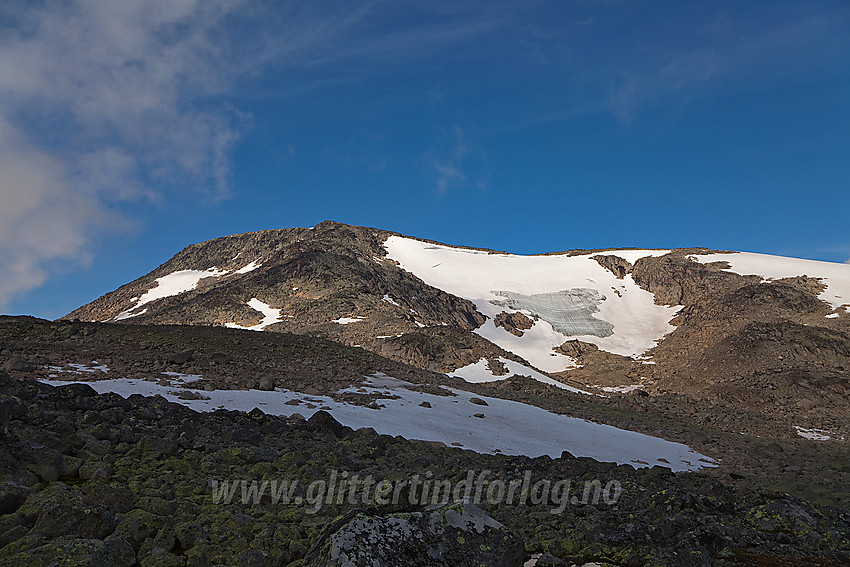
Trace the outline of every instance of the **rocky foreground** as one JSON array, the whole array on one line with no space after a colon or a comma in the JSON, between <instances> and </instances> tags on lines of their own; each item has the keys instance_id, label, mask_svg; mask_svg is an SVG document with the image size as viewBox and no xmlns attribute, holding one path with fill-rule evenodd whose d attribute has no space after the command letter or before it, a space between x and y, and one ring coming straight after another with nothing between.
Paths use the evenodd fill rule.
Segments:
<instances>
[{"instance_id":1,"label":"rocky foreground","mask_svg":"<svg viewBox=\"0 0 850 567\"><path fill-rule=\"evenodd\" d=\"M342 427L326 412L317 412L310 420L277 418L256 410L248 414L221 410L203 415L156 397L98 395L86 384L53 387L33 380L17 380L2 372L0 384L8 425L0 446L0 565L180 565L521 565L535 553L538 565L579 565L589 562L617 565L841 565L850 561L850 514L838 508L812 504L786 494L727 485L704 473L673 474L658 467L638 470L564 455L561 459L491 456ZM417 474L459 483L473 471L486 471L483 493L496 481L508 484L530 474L532 479L571 480L574 488L597 479L604 486L615 480L622 489L615 499L586 499L581 491L559 506L523 502L471 505L424 506L407 487L394 503L374 494L369 500L311 496L315 482L346 474L398 483ZM229 499L219 491L226 481L291 482L292 499L268 495L242 503L241 488Z\"/></svg>"}]
</instances>

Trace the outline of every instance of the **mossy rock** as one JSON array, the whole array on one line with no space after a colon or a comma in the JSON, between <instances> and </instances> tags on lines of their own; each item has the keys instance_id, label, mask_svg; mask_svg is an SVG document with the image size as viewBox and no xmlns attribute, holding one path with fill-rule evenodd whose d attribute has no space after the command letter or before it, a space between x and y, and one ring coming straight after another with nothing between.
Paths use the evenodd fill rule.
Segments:
<instances>
[{"instance_id":1,"label":"mossy rock","mask_svg":"<svg viewBox=\"0 0 850 567\"><path fill-rule=\"evenodd\" d=\"M0 558L0 567L18 567L24 565L31 567L129 567L137 564L133 548L124 538L107 538L106 540L63 537L46 541L39 545L32 546L12 555L3 554Z\"/></svg>"}]
</instances>

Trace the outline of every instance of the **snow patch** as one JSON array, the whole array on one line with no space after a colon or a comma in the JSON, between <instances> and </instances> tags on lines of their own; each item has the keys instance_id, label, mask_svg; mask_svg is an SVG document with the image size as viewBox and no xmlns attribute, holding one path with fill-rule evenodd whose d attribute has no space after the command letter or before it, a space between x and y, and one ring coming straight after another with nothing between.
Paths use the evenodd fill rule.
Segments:
<instances>
[{"instance_id":1,"label":"snow patch","mask_svg":"<svg viewBox=\"0 0 850 567\"><path fill-rule=\"evenodd\" d=\"M130 313L137 308L135 307L131 308L131 309L124 311L118 315L113 318L112 321L115 322L139 316L144 314L147 312L147 308L142 309L142 311L135 313Z\"/></svg>"},{"instance_id":2,"label":"snow patch","mask_svg":"<svg viewBox=\"0 0 850 567\"><path fill-rule=\"evenodd\" d=\"M636 390L640 389L642 385L623 385L619 386L610 386L602 387L601 389L606 392L613 393L629 393Z\"/></svg>"},{"instance_id":3,"label":"snow patch","mask_svg":"<svg viewBox=\"0 0 850 567\"><path fill-rule=\"evenodd\" d=\"M685 445L638 433L553 413L531 405L478 395L488 406L473 405L469 400L471 393L452 389L453 396L443 396L416 391L414 384L376 373L358 391L399 397L395 399L379 398L378 403L384 407L377 409L336 401L326 396L308 396L294 391L225 390L205 391L202 400L181 400L169 387L142 380L130 379L101 380L87 383L100 393L113 392L125 397L135 394L148 396L159 395L197 411L208 412L221 408L246 412L258 407L267 414L289 416L297 412L308 417L324 405L340 423L354 428L371 427L380 434L399 435L407 438L441 442L483 453L496 453L534 457L545 455L556 458L565 450L576 456L588 457L601 461L612 461L638 468L655 465L667 467L675 471L685 471L717 466L716 462ZM304 404L286 405L293 400L309 401L314 407L310 408ZM75 383L71 381L42 380L53 385ZM484 420L473 416L484 412ZM421 407L427 401L431 408Z\"/></svg>"},{"instance_id":4,"label":"snow patch","mask_svg":"<svg viewBox=\"0 0 850 567\"><path fill-rule=\"evenodd\" d=\"M811 440L821 441L832 440L832 433L826 430L812 428L810 429L804 428L800 426L793 426L797 434L802 437ZM839 439L844 441L844 436Z\"/></svg>"},{"instance_id":5,"label":"snow patch","mask_svg":"<svg viewBox=\"0 0 850 567\"><path fill-rule=\"evenodd\" d=\"M252 298L247 304L251 308L262 313L264 317L260 323L248 326L243 326L236 323L226 323L225 327L238 329L262 331L270 325L281 321L281 310L273 308L269 305L256 298Z\"/></svg>"},{"instance_id":6,"label":"snow patch","mask_svg":"<svg viewBox=\"0 0 850 567\"><path fill-rule=\"evenodd\" d=\"M382 301L384 301L398 307L402 306L396 302L392 297L387 294L383 294Z\"/></svg>"},{"instance_id":7,"label":"snow patch","mask_svg":"<svg viewBox=\"0 0 850 567\"><path fill-rule=\"evenodd\" d=\"M655 305L653 294L640 288L629 274L620 280L590 257L597 254L571 256L560 254L537 256L498 254L431 244L408 238L392 236L383 243L389 258L397 262L401 268L417 276L427 284L473 302L478 310L489 319L474 332L507 350L516 353L537 368L546 372L558 372L575 366L575 360L552 350L567 340L574 338L594 344L605 351L626 356L637 356L655 346L656 342L675 329L669 322L681 308ZM566 335L552 327L554 323L541 318L519 338L493 323L495 316L507 308L494 302L505 301L499 290L530 296L545 294L562 294L577 290L595 290L601 296L592 315L603 326L611 325L610 336L582 335ZM643 257L665 255L669 250L610 251L632 262ZM622 290L619 295L612 293L611 288Z\"/></svg>"},{"instance_id":8,"label":"snow patch","mask_svg":"<svg viewBox=\"0 0 850 567\"><path fill-rule=\"evenodd\" d=\"M220 277L230 272L214 267L203 271L195 270L181 270L156 279L157 285L148 291L140 297L134 309L152 301L180 294L189 291L194 290L197 286L201 279L209 277Z\"/></svg>"},{"instance_id":9,"label":"snow patch","mask_svg":"<svg viewBox=\"0 0 850 567\"><path fill-rule=\"evenodd\" d=\"M359 322L367 318L363 317L357 316L359 317L342 317L338 319L332 320L331 322L343 325L348 324Z\"/></svg>"},{"instance_id":10,"label":"snow patch","mask_svg":"<svg viewBox=\"0 0 850 567\"><path fill-rule=\"evenodd\" d=\"M91 364L68 363L64 366L47 365L47 369L51 372L78 374L93 374L97 372L109 373L109 367L105 364L101 364L97 361L92 361Z\"/></svg>"},{"instance_id":11,"label":"snow patch","mask_svg":"<svg viewBox=\"0 0 850 567\"><path fill-rule=\"evenodd\" d=\"M235 271L236 274L244 274L252 271L260 267L263 265L255 261L253 261L242 268Z\"/></svg>"},{"instance_id":12,"label":"snow patch","mask_svg":"<svg viewBox=\"0 0 850 567\"><path fill-rule=\"evenodd\" d=\"M486 358L482 358L478 361L469 365L459 368L449 373L449 375L461 378L467 382L474 383L480 383L498 381L506 379L515 374L529 376L536 380L571 392L592 395L592 393L575 388L562 383L533 369L514 361L499 356L498 360L504 364L508 370L507 374L503 375L496 375L492 373L488 366L488 362Z\"/></svg>"},{"instance_id":13,"label":"snow patch","mask_svg":"<svg viewBox=\"0 0 850 567\"><path fill-rule=\"evenodd\" d=\"M111 319L112 322L127 319L141 315L147 311L131 313L143 305L161 299L181 294L196 288L201 279L209 277L220 277L229 273L228 269L224 271L214 267L203 271L195 270L181 270L156 279L156 285L141 296L131 299L136 302L128 309Z\"/></svg>"}]
</instances>

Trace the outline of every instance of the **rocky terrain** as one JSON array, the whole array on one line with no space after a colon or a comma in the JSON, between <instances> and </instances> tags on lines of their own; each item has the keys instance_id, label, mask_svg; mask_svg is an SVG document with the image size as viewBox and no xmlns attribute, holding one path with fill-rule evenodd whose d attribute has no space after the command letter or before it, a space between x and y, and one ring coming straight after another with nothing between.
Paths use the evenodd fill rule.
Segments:
<instances>
[{"instance_id":1,"label":"rocky terrain","mask_svg":"<svg viewBox=\"0 0 850 567\"><path fill-rule=\"evenodd\" d=\"M608 564L623 565L841 565L850 560L850 516L839 508L815 505L787 494L729 485L703 473L672 474L664 468L633 469L564 455L558 459L485 455L343 427L325 412L286 420L256 410L247 414L222 410L200 414L162 399L98 394L85 383L55 387L1 373L0 386L12 419L0 449L0 565L158 565L341 565L353 558L356 564L407 565L521 565L534 554L538 565ZM215 500L213 488L223 481L284 479L295 482L295 494L306 498L305 486L343 470L393 482L417 473L459 481L471 471L489 470L491 482L516 480L528 472L536 479L570 479L574 482L618 480L623 490L614 504L578 498L556 515L548 505L511 504L472 506L412 506L410 496L395 503L331 501L322 507L273 498Z\"/></svg>"}]
</instances>

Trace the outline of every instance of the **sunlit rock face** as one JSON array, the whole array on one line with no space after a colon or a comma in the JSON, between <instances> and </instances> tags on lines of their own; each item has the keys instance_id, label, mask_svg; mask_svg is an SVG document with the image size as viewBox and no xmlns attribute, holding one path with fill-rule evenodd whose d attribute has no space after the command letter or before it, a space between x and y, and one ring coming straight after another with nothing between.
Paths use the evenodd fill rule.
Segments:
<instances>
[{"instance_id":1,"label":"sunlit rock face","mask_svg":"<svg viewBox=\"0 0 850 567\"><path fill-rule=\"evenodd\" d=\"M497 305L529 312L535 317L550 323L555 330L566 336L591 335L601 337L613 335L613 325L607 321L594 317L593 314L599 310L599 304L607 298L595 289L585 288L575 288L555 292L526 295L510 291L494 291L493 293L506 299L491 302Z\"/></svg>"}]
</instances>

